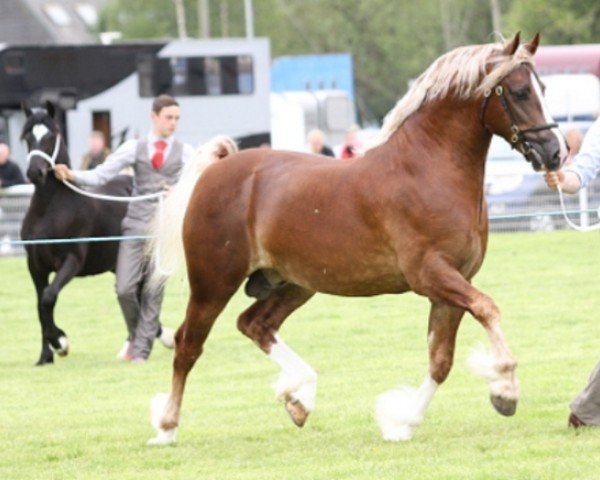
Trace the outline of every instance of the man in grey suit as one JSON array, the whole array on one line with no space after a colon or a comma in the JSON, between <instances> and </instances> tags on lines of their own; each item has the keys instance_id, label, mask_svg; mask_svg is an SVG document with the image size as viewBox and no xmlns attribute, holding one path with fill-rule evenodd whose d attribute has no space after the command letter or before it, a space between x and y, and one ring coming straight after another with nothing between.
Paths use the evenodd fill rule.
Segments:
<instances>
[{"instance_id":1,"label":"man in grey suit","mask_svg":"<svg viewBox=\"0 0 600 480\"><path fill-rule=\"evenodd\" d=\"M103 185L125 168L131 167L134 173L135 195L144 195L169 189L178 179L182 165L194 155L194 148L175 139L174 134L180 118L180 107L176 100L168 95L161 95L154 99L151 112L152 128L145 139L133 139L124 143L99 166L91 170L71 170L65 165L55 165L55 175L62 180L69 180L85 186L98 186ZM128 339L117 357L137 363L144 363L150 355L154 339L162 333L164 338L170 333L160 325L159 318L164 289L149 291L143 287L150 276L151 265L144 255L145 240L121 241L117 262L116 275L116 287L118 299L128 330ZM149 199L130 203L122 225L122 233L126 236L144 235L156 211L158 199Z\"/></svg>"}]
</instances>

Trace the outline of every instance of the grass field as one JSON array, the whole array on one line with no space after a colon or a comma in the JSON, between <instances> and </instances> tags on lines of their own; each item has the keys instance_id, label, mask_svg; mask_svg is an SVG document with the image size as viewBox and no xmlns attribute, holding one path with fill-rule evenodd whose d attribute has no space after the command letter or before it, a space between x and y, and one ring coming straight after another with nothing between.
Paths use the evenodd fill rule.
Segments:
<instances>
[{"instance_id":1,"label":"grass field","mask_svg":"<svg viewBox=\"0 0 600 480\"><path fill-rule=\"evenodd\" d=\"M518 362L522 396L516 416L507 419L496 414L488 399L487 384L469 374L464 363L471 348L479 342L489 345L483 329L467 314L460 329L454 370L433 400L423 424L409 443L385 443L372 417L376 395L402 382L418 387L427 370L426 333L428 301L412 294L355 299L318 295L289 319L282 329L282 337L317 370L320 375L316 410L302 430L294 427L270 388L279 370L235 328L236 316L250 301L239 293L218 321L206 345L205 353L189 377L177 445L165 448L147 447L145 443L154 433L148 421L149 400L155 392L168 390L172 353L157 345L149 363L142 365L121 364L114 359L126 333L113 290L112 274L72 281L61 294L56 314L57 322L69 335L72 353L66 358L57 358L54 366L34 368L41 344L33 291L23 258L0 259L0 479L373 479L597 479L600 456L600 429L567 430L568 402L584 385L599 356L600 336L600 260L598 234L563 233L492 235L487 259L474 284L493 297L502 310L504 331ZM169 285L163 311L163 323L177 327L187 301L183 285Z\"/></svg>"}]
</instances>

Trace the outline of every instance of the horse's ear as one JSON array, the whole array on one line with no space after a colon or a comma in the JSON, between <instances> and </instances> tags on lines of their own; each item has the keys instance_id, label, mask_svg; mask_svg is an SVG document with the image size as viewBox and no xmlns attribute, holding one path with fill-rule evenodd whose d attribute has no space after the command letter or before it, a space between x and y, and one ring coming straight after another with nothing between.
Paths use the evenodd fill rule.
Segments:
<instances>
[{"instance_id":1,"label":"horse's ear","mask_svg":"<svg viewBox=\"0 0 600 480\"><path fill-rule=\"evenodd\" d=\"M524 45L524 48L532 55L534 55L537 50L539 43L540 39L540 35L538 31L531 41Z\"/></svg>"},{"instance_id":2,"label":"horse's ear","mask_svg":"<svg viewBox=\"0 0 600 480\"><path fill-rule=\"evenodd\" d=\"M55 117L55 107L53 103L50 101L48 99L45 103L45 107L50 117L53 118Z\"/></svg>"},{"instance_id":3,"label":"horse's ear","mask_svg":"<svg viewBox=\"0 0 600 480\"><path fill-rule=\"evenodd\" d=\"M30 117L32 115L32 111L25 102L22 102L21 105L22 111L25 113L26 117Z\"/></svg>"},{"instance_id":4,"label":"horse's ear","mask_svg":"<svg viewBox=\"0 0 600 480\"><path fill-rule=\"evenodd\" d=\"M519 45L520 41L520 32L517 32L511 41L510 41L506 44L502 53L508 56L512 56L516 51Z\"/></svg>"}]
</instances>

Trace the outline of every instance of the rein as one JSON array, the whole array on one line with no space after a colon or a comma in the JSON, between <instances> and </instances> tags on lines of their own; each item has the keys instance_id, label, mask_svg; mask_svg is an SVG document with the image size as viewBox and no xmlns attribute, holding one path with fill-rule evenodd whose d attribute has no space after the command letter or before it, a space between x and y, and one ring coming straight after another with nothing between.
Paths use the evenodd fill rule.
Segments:
<instances>
[{"instance_id":1,"label":"rein","mask_svg":"<svg viewBox=\"0 0 600 480\"><path fill-rule=\"evenodd\" d=\"M504 94L504 88L500 83L507 77L503 77L493 90L486 90L484 93L484 99L480 113L480 123L485 129L489 130L484 120L486 110L493 93L497 96L504 110L507 114L510 120L511 124L510 128L512 133L510 140L512 149L518 149L525 157L529 161L531 160L527 156L531 151L532 147L530 141L526 135L528 133L537 132L554 128L558 128L558 124L554 123L546 124L525 129L521 129L517 124L516 118Z\"/></svg>"}]
</instances>

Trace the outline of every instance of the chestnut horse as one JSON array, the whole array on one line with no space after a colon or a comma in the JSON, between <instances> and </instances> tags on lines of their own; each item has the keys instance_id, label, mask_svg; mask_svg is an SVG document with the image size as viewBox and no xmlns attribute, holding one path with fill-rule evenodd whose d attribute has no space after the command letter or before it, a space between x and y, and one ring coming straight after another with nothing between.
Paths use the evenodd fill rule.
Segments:
<instances>
[{"instance_id":1,"label":"chestnut horse","mask_svg":"<svg viewBox=\"0 0 600 480\"><path fill-rule=\"evenodd\" d=\"M532 64L540 35L520 46L518 33L510 42L462 47L441 56L425 71L385 119L380 142L357 159L341 163L317 155L256 149L230 154L226 144L217 140L202 149L207 156L224 157L203 170L191 194L181 229L190 291L185 320L177 332L171 391L153 400L153 424L159 433L149 443L162 444L174 442L187 375L199 357L214 321L246 278L246 291L258 299L238 317L238 328L283 369L275 389L295 424L302 427L314 405L317 376L314 370L282 341L277 332L287 317L317 292L349 296L365 296L412 291L431 300L428 329L429 367L425 380L417 390L397 389L380 396L376 416L385 439L394 441L411 439L439 385L447 378L452 365L457 330L465 312L469 312L487 331L493 350L477 369L488 379L492 404L501 415L514 415L519 395L515 361L501 331L499 310L493 300L470 283L482 263L487 244L488 220L484 192L484 175L486 154L493 134L502 136L525 155L535 169L557 170L567 156L567 145L543 105L543 88ZM166 218L174 209L185 210L185 205L166 205ZM169 251L168 243L158 239L156 249Z\"/></svg>"}]
</instances>

